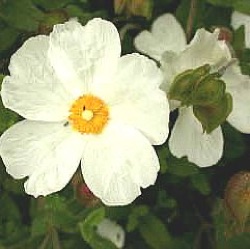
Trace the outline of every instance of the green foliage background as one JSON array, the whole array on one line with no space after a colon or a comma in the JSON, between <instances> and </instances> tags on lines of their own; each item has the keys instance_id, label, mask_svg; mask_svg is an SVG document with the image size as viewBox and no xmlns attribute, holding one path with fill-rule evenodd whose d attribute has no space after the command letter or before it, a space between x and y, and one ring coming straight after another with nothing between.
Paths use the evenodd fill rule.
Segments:
<instances>
[{"instance_id":1,"label":"green foliage background","mask_svg":"<svg viewBox=\"0 0 250 249\"><path fill-rule=\"evenodd\" d=\"M149 248L154 249L236 249L250 249L249 220L246 221L244 230L239 229L239 224L226 213L223 201L225 188L228 181L234 174L243 170L249 170L250 140L249 135L243 135L226 123L223 128L225 140L224 156L216 166L202 169L184 159L177 159L171 155L166 144L156 147L161 163L161 170L156 185L144 190L142 195L133 203L125 207L106 207L99 203L90 204L91 200L79 195L74 184L70 183L64 190L59 193L43 198L36 199L25 194L23 187L23 181L15 181L6 173L4 165L0 164L0 249L58 249L63 248L67 249L76 248L112 249L116 247L110 242L100 237L95 230L96 226L104 217L108 217L123 226L126 231L126 242L124 248L129 249ZM39 34L48 34L54 24L63 22L72 17L77 17L82 24L96 16L108 19L115 24L121 34L123 54L135 51L133 44L133 39L138 32L149 27L155 18L161 14L168 12L174 13L185 29L190 7L190 0L145 0L141 10L115 13L113 0L0 0L0 82L7 73L10 56L30 37ZM250 75L250 50L244 48L244 28L233 31L230 25L231 12L235 10L250 14L250 0L198 0L192 33L198 28L204 27L209 30L216 26L228 28L233 34L232 44L239 58L243 72ZM14 113L5 109L0 103L0 129L1 133L21 118Z\"/></svg>"}]
</instances>

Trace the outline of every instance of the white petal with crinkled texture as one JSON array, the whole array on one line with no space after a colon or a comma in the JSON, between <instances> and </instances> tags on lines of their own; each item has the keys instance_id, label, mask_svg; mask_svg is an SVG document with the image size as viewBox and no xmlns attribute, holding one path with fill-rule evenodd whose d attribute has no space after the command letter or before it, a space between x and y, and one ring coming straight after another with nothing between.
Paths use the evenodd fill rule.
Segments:
<instances>
[{"instance_id":1,"label":"white petal with crinkled texture","mask_svg":"<svg viewBox=\"0 0 250 249\"><path fill-rule=\"evenodd\" d=\"M54 123L30 121L21 121L10 128L0 137L0 154L5 165L7 172L17 179L18 179L28 176L29 178L25 183L25 190L27 193L36 197L42 195L47 195L60 190L67 184L78 167L84 147L84 140L80 134L72 131L70 127L66 127L61 123Z\"/></svg>"},{"instance_id":2,"label":"white petal with crinkled texture","mask_svg":"<svg viewBox=\"0 0 250 249\"><path fill-rule=\"evenodd\" d=\"M222 78L226 84L227 90L232 96L233 100L233 109L229 116L228 115L227 121L233 126L240 131L244 133L250 133L250 77L242 74L239 65L232 65L227 69Z\"/></svg>"},{"instance_id":3,"label":"white petal with crinkled texture","mask_svg":"<svg viewBox=\"0 0 250 249\"><path fill-rule=\"evenodd\" d=\"M18 113L25 118L33 120L52 121L62 121L67 117L70 104L72 100L59 81L55 76L48 60L47 55L49 44L49 39L47 36L39 35L40 36L33 37L27 40L19 50L11 57L9 69L11 76L6 76L3 81L2 85L1 94L4 106Z\"/></svg>"},{"instance_id":4,"label":"white petal with crinkled texture","mask_svg":"<svg viewBox=\"0 0 250 249\"><path fill-rule=\"evenodd\" d=\"M152 26L152 33L164 46L166 51L180 52L181 51L186 47L186 36L184 31L180 24L177 20L174 15L167 13L157 18L154 22Z\"/></svg>"},{"instance_id":5,"label":"white petal with crinkled texture","mask_svg":"<svg viewBox=\"0 0 250 249\"><path fill-rule=\"evenodd\" d=\"M158 61L160 61L161 57L165 50L165 48L161 42L156 39L150 31L144 30L135 37L134 44L137 50L145 54Z\"/></svg>"},{"instance_id":6,"label":"white petal with crinkled texture","mask_svg":"<svg viewBox=\"0 0 250 249\"><path fill-rule=\"evenodd\" d=\"M145 188L155 183L158 170L159 172L159 162L155 151L147 139L138 131L132 127L110 121L109 123L102 133L98 136L94 136L90 138L84 150L82 162L82 171L84 179L90 190L107 205L126 205L132 202L135 198L141 194L140 187Z\"/></svg>"},{"instance_id":7,"label":"white petal with crinkled texture","mask_svg":"<svg viewBox=\"0 0 250 249\"><path fill-rule=\"evenodd\" d=\"M66 88L70 91L75 98L89 91L89 87L92 83L99 84L109 80L109 78L115 70L116 68L117 61L120 56L121 49L118 31L112 23L99 18L95 18L87 23L84 27L75 20L71 20L64 24L55 25L53 31L50 35L50 42L49 57L56 74L61 80Z\"/></svg>"},{"instance_id":8,"label":"white petal with crinkled texture","mask_svg":"<svg viewBox=\"0 0 250 249\"><path fill-rule=\"evenodd\" d=\"M177 55L171 56L169 60L167 56L164 56L162 63L165 68L170 68L167 70L171 70L171 72L167 72L171 75L170 83L174 78L175 76L189 69L194 69L198 67L202 66L206 64L210 64L213 70L217 70L227 65L231 60L231 55L229 49L224 41L218 41L219 30L215 30L213 34L203 29L199 29L196 33L193 39L184 51Z\"/></svg>"},{"instance_id":9,"label":"white petal with crinkled texture","mask_svg":"<svg viewBox=\"0 0 250 249\"><path fill-rule=\"evenodd\" d=\"M236 11L235 10L232 14L231 21L231 25L232 25L234 29L236 29L243 25L244 25L245 31L245 44L247 48L250 48L250 15L244 14L240 12Z\"/></svg>"},{"instance_id":10,"label":"white petal with crinkled texture","mask_svg":"<svg viewBox=\"0 0 250 249\"><path fill-rule=\"evenodd\" d=\"M145 30L140 33L134 40L135 46L138 50L142 52L159 61L162 55L165 51L169 51L180 52L185 48L186 44L186 39L184 31L179 23L176 19L172 14L167 13L157 18L154 22L152 26L151 32Z\"/></svg>"},{"instance_id":11,"label":"white petal with crinkled texture","mask_svg":"<svg viewBox=\"0 0 250 249\"><path fill-rule=\"evenodd\" d=\"M201 167L206 167L211 166L217 163L222 156L223 150L223 137L222 132L220 127L217 128L209 134L204 133L202 127L200 123L193 114L191 106L190 108L185 108L179 109L179 115L173 128L172 132L170 136L169 145L170 150L173 155L179 158L186 156L190 162L192 162Z\"/></svg>"},{"instance_id":12,"label":"white petal with crinkled texture","mask_svg":"<svg viewBox=\"0 0 250 249\"><path fill-rule=\"evenodd\" d=\"M124 123L135 127L138 129L149 138L152 144L162 144L166 140L168 133L169 107L165 93L158 88L162 81L162 74L160 70L153 61L144 56L137 54L132 54L121 57L118 64L118 70L112 81L103 88L99 88L93 89L93 93L99 96L107 102L110 108L110 115L111 119L120 121Z\"/></svg>"}]
</instances>

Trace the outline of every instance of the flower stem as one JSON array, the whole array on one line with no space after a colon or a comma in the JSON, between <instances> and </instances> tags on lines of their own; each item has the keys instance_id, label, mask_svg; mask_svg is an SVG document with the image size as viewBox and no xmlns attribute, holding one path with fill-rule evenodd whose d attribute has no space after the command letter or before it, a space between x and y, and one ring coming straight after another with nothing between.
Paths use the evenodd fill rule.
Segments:
<instances>
[{"instance_id":1,"label":"flower stem","mask_svg":"<svg viewBox=\"0 0 250 249\"><path fill-rule=\"evenodd\" d=\"M39 248L40 249L46 249L48 246L49 241L50 243L50 236L51 235L47 234Z\"/></svg>"},{"instance_id":2,"label":"flower stem","mask_svg":"<svg viewBox=\"0 0 250 249\"><path fill-rule=\"evenodd\" d=\"M189 42L191 39L192 32L194 21L196 15L197 9L197 4L198 0L191 0L190 2L190 6L188 18L186 28L186 33L187 41Z\"/></svg>"}]
</instances>

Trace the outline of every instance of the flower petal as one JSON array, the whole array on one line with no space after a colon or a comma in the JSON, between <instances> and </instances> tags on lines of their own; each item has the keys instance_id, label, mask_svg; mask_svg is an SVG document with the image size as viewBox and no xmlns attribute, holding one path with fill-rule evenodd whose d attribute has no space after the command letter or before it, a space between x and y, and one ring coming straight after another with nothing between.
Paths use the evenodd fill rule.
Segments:
<instances>
[{"instance_id":1,"label":"flower petal","mask_svg":"<svg viewBox=\"0 0 250 249\"><path fill-rule=\"evenodd\" d=\"M88 86L93 83L98 84L109 79L110 76L116 68L116 64L121 52L120 41L118 31L112 23L99 18L95 18L87 23L84 27L75 20L71 20L64 24L55 25L53 31L50 35L50 42L49 57L56 74L61 80L66 88L71 92L73 96L77 97L89 91Z\"/></svg>"},{"instance_id":2,"label":"flower petal","mask_svg":"<svg viewBox=\"0 0 250 249\"><path fill-rule=\"evenodd\" d=\"M165 51L169 51L178 52L182 51L186 46L186 36L184 31L182 27L175 17L174 15L167 13L157 18L154 22L152 26L152 33L165 47Z\"/></svg>"},{"instance_id":3,"label":"flower petal","mask_svg":"<svg viewBox=\"0 0 250 249\"><path fill-rule=\"evenodd\" d=\"M110 107L110 113L111 119L123 122L124 123L133 126L139 130L150 139L152 144L163 144L167 138L168 134L169 106L165 93L159 89L162 78L161 72L153 61L144 56L136 54L132 54L121 57L119 61L117 73L113 81L111 81L109 86L107 86L103 89L98 88L103 92L97 93L100 95L106 100ZM97 92L97 88L94 92Z\"/></svg>"},{"instance_id":4,"label":"flower petal","mask_svg":"<svg viewBox=\"0 0 250 249\"><path fill-rule=\"evenodd\" d=\"M98 235L109 240L114 244L115 244L117 248L123 248L125 241L125 232L123 228L121 226L109 219L105 218L97 225L97 229L96 231Z\"/></svg>"},{"instance_id":5,"label":"flower petal","mask_svg":"<svg viewBox=\"0 0 250 249\"><path fill-rule=\"evenodd\" d=\"M169 51L180 52L185 48L186 44L186 39L185 34L180 24L172 14L167 13L157 18L153 23L151 32L147 31L143 31L134 39L135 46L138 50L142 52L159 61L162 55L165 51Z\"/></svg>"},{"instance_id":6,"label":"flower petal","mask_svg":"<svg viewBox=\"0 0 250 249\"><path fill-rule=\"evenodd\" d=\"M169 68L172 72L171 73L172 78L169 80L172 81L175 76L189 69L194 69L205 64L210 64L213 70L217 70L227 65L231 60L231 55L229 49L224 41L218 41L219 30L215 30L213 34L203 29L199 29L196 33L193 39L190 43L185 50L178 55L172 56L168 62L168 57L166 56L163 57L163 63L165 68Z\"/></svg>"},{"instance_id":7,"label":"flower petal","mask_svg":"<svg viewBox=\"0 0 250 249\"><path fill-rule=\"evenodd\" d=\"M69 127L64 127L63 123L54 123L27 121L21 121L10 128L0 137L0 154L5 165L7 172L17 179L18 179L28 176L29 178L25 184L25 190L27 193L36 197L40 195L46 195L60 190L67 184L79 165L82 154L84 143L82 136L75 132L72 132Z\"/></svg>"},{"instance_id":8,"label":"flower petal","mask_svg":"<svg viewBox=\"0 0 250 249\"><path fill-rule=\"evenodd\" d=\"M159 162L156 154L149 142L141 133L131 127L122 124L110 122L103 132L100 136L95 136L91 138L84 150L84 155L82 161L82 171L84 179L90 190L107 205L125 205L131 203L135 198L141 194L140 187L146 188L150 185L154 184L156 179L159 168Z\"/></svg>"},{"instance_id":9,"label":"flower petal","mask_svg":"<svg viewBox=\"0 0 250 249\"><path fill-rule=\"evenodd\" d=\"M38 35L40 36L33 37L27 40L23 45L11 58L9 69L11 76L6 76L3 81L1 93L3 102L6 107L18 113L27 119L47 121L64 121L68 114L68 110L71 99L58 80L55 76L53 71L48 61L47 56L49 41L48 36Z\"/></svg>"},{"instance_id":10,"label":"flower petal","mask_svg":"<svg viewBox=\"0 0 250 249\"><path fill-rule=\"evenodd\" d=\"M227 117L227 121L237 129L244 133L250 133L250 77L242 74L239 65L232 65L227 69L222 78L226 82L227 90L232 96L233 100L233 109L228 118Z\"/></svg>"},{"instance_id":11,"label":"flower petal","mask_svg":"<svg viewBox=\"0 0 250 249\"><path fill-rule=\"evenodd\" d=\"M250 15L247 15L237 11L234 11L232 14L231 20L231 24L234 29L236 29L240 27L242 25L244 25L245 31L245 46L248 48L250 48Z\"/></svg>"},{"instance_id":12,"label":"flower petal","mask_svg":"<svg viewBox=\"0 0 250 249\"><path fill-rule=\"evenodd\" d=\"M173 128L170 138L169 142L169 146L171 153L175 156L179 158L186 156L190 162L192 162L201 167L211 166L217 163L222 156L223 150L223 137L222 132L220 127L214 130L211 134L207 134L203 132L202 127L200 123L195 117L192 111L192 107L179 109L179 115Z\"/></svg>"}]
</instances>

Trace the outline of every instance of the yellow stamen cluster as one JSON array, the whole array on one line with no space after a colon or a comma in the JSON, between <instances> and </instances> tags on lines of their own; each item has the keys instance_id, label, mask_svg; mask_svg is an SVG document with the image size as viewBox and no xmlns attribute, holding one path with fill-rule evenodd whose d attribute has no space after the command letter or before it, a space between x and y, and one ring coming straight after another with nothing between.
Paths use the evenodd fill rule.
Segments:
<instances>
[{"instance_id":1,"label":"yellow stamen cluster","mask_svg":"<svg viewBox=\"0 0 250 249\"><path fill-rule=\"evenodd\" d=\"M108 106L100 99L99 98L92 95L84 95L80 97L73 103L73 104L70 109L70 114L68 118L70 123L74 129L84 134L100 134L108 121L109 117L109 113Z\"/></svg>"}]
</instances>

